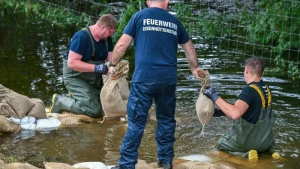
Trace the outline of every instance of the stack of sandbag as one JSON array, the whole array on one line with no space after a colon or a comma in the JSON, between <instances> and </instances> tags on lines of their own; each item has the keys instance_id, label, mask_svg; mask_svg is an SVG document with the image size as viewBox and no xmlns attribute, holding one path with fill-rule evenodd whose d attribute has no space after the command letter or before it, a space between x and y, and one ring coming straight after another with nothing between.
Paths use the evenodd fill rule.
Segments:
<instances>
[{"instance_id":1,"label":"stack of sandbag","mask_svg":"<svg viewBox=\"0 0 300 169\"><path fill-rule=\"evenodd\" d=\"M42 100L35 98L29 98L26 96L17 93L7 88L0 84L0 121L1 125L0 128L0 132L14 132L18 131L21 127L16 127L16 125L10 122L9 122L7 118L11 118L21 119L25 117L26 116L30 116L35 118L38 119L47 118L44 104Z\"/></svg>"},{"instance_id":2,"label":"stack of sandbag","mask_svg":"<svg viewBox=\"0 0 300 169\"><path fill-rule=\"evenodd\" d=\"M197 98L196 105L196 112L199 119L202 125L203 125L202 130L202 135L204 132L204 128L206 124L208 124L212 117L214 113L214 104L211 99L210 100L207 96L203 95L203 90L210 87L211 83L210 80L209 73L206 69L204 72L199 72L203 74L199 75L200 77L204 77L202 80L201 84L201 88L198 99Z\"/></svg>"},{"instance_id":3,"label":"stack of sandbag","mask_svg":"<svg viewBox=\"0 0 300 169\"><path fill-rule=\"evenodd\" d=\"M128 82L126 78L129 71L129 65L128 61L125 60L121 60L116 66L114 70L115 70L114 74L116 75L116 79L113 80L109 78L109 75L103 75L104 83L104 84L100 93L100 98L104 114L103 121L106 119L112 119L118 117L122 117L126 116L126 108L128 100L129 93L129 89Z\"/></svg>"}]
</instances>

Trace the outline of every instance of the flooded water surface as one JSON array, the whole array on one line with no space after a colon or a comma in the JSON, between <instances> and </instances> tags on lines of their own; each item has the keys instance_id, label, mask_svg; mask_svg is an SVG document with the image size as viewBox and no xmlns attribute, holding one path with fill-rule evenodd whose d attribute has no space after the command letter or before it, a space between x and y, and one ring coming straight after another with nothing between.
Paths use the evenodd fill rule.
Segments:
<instances>
[{"instance_id":1,"label":"flooded water surface","mask_svg":"<svg viewBox=\"0 0 300 169\"><path fill-rule=\"evenodd\" d=\"M269 86L273 95L273 110L277 116L274 129L276 146L276 150L282 156L281 160L273 160L269 154L261 154L257 162L251 162L246 159L238 158L227 158L215 151L214 147L219 137L232 125L233 121L226 117L213 118L206 127L204 135L200 135L202 127L195 113L195 104L200 90L200 81L194 78L189 69L187 61L184 57L184 53L180 50L178 56L178 76L176 117L177 121L175 151L175 158L192 155L205 155L209 158L209 162L220 162L240 169L251 168L258 168L271 169L278 168L287 169L298 168L300 164L299 160L300 142L300 127L299 123L300 113L300 105L299 82L294 82L284 77L275 77L266 75L263 79ZM60 29L52 27L36 18L30 19L23 14L17 13L0 8L0 83L17 92L32 98L41 98L47 107L51 105L51 98L54 93L65 93L66 91L62 83L62 59L68 48L69 39L78 28L72 28ZM64 127L45 133L30 131L24 131L16 133L0 133L0 157L8 157L43 168L43 161L53 161L71 164L89 161L101 161L108 165L116 164L119 156L119 148L127 126L126 122L106 122ZM200 64L202 68L209 70L213 86L221 96L229 102L234 103L245 83L243 79L243 63L246 57L230 55L225 50L223 55L213 50L208 53L202 49L203 44L195 43ZM149 121L139 150L139 158L151 163L156 161L156 152L155 135L156 125L155 121ZM126 54L124 58L130 61L131 70L129 76L129 82L133 69L133 52L131 48ZM266 60L267 64L272 61Z\"/></svg>"}]
</instances>

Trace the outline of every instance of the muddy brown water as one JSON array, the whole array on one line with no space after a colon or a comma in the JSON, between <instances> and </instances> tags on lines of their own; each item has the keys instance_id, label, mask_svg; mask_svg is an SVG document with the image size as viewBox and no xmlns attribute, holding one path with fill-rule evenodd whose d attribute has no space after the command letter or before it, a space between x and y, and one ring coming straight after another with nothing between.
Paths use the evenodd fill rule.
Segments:
<instances>
[{"instance_id":1,"label":"muddy brown water","mask_svg":"<svg viewBox=\"0 0 300 169\"><path fill-rule=\"evenodd\" d=\"M77 28L56 29L41 21L29 19L23 14L16 13L0 8L0 83L9 88L21 94L42 99L48 107L51 103L51 98L54 93L62 93L66 92L62 82L62 58L65 53L70 38ZM119 156L119 150L121 142L126 130L126 122L115 122L95 123L61 128L47 133L32 131L24 131L17 133L0 133L0 157L6 157L6 160L27 162L36 166L42 167L42 161L52 161L72 164L87 161L100 161L110 165L116 164ZM273 109L277 115L276 124L274 128L276 145L276 151L282 155L282 160L274 160L266 154L259 155L259 161L252 163L245 159L217 159L220 161L238 168L261 168L268 169L279 168L290 169L300 167L299 159L300 143L299 139L300 127L299 123L300 111L300 105L299 82L293 82L287 78L265 75L264 80L271 88L273 95ZM177 121L176 133L175 152L176 157L192 155L206 155L214 159L219 158L212 155L215 150L214 146L220 136L231 126L233 121L226 117L213 118L207 126L204 135L200 135L202 127L195 113L195 104L200 87L200 82L194 78L189 70L187 62L182 51L178 53L178 77L176 117ZM210 54L197 48L199 62L203 68L210 71L213 86L224 99L233 104L245 83L243 79L243 68L242 64L246 57L241 56L232 56L225 51L218 54L212 50ZM139 151L139 158L151 163L156 161L156 151L155 136L156 122L150 121L147 126ZM124 58L129 60L133 66L133 51L130 49ZM131 66L129 81L133 70ZM196 46L204 45L195 43Z\"/></svg>"}]
</instances>

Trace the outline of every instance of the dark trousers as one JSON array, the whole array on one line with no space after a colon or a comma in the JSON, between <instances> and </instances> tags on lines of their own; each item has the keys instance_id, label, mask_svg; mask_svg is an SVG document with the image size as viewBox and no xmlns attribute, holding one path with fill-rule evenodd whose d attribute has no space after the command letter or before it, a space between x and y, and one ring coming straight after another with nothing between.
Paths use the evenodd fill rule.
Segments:
<instances>
[{"instance_id":1,"label":"dark trousers","mask_svg":"<svg viewBox=\"0 0 300 169\"><path fill-rule=\"evenodd\" d=\"M147 120L148 113L154 99L156 112L157 124L156 135L155 137L158 148L157 154L159 160L165 163L171 163L174 156L174 152L173 145L175 141L175 136L174 138L176 123L174 116L176 104L176 98L175 94L176 88L176 82L151 82L147 83L132 83L129 97L127 106L128 122L128 127L122 143L120 153L119 164L120 168L125 169L134 169L137 162L138 156L137 150L140 145L146 124Z\"/></svg>"}]
</instances>

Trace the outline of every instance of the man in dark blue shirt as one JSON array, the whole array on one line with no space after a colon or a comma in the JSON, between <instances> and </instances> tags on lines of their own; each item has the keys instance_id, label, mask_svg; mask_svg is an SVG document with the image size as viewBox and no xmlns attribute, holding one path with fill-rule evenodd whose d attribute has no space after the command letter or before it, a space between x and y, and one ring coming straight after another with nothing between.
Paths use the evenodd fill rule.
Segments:
<instances>
[{"instance_id":1,"label":"man in dark blue shirt","mask_svg":"<svg viewBox=\"0 0 300 169\"><path fill-rule=\"evenodd\" d=\"M95 24L82 29L75 33L71 40L69 52L63 61L63 77L64 83L70 95L63 95L53 94L51 112L58 113L62 110L69 111L75 114L82 114L97 118L101 115L102 109L100 101L100 91L103 85L102 78L102 74L106 74L108 69L104 62L111 60L113 45L111 36L115 31L117 27L117 20L110 14L102 15Z\"/></svg>"},{"instance_id":2,"label":"man in dark blue shirt","mask_svg":"<svg viewBox=\"0 0 300 169\"><path fill-rule=\"evenodd\" d=\"M136 13L131 19L127 25L114 49L111 63L109 69L109 73L111 73L111 78L114 79L113 68L125 53L126 50L134 38L135 56L135 67L127 106L128 122L128 128L122 143L120 152L119 165L113 168L134 169L137 162L138 156L137 150L140 144L146 124L148 113L154 99L157 120L156 141L158 148L157 152L158 158L158 166L167 169L171 169L174 155L173 145L175 141L174 133L175 133L176 122L174 117L176 104L176 95L175 95L177 79L177 56L178 44L182 47L185 52L188 61L193 74L196 78L200 79L198 73L204 70L199 67L195 49L188 34L180 21L172 15L166 11L168 4L168 0L148 0L147 3L149 7Z\"/></svg>"}]
</instances>

